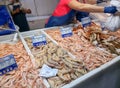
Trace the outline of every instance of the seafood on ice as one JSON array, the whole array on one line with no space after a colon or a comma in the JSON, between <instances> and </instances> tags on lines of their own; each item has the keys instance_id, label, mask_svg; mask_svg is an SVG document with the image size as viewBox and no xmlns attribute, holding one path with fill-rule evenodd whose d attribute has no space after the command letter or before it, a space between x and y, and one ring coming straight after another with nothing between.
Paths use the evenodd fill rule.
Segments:
<instances>
[{"instance_id":1,"label":"seafood on ice","mask_svg":"<svg viewBox=\"0 0 120 88\"><path fill-rule=\"evenodd\" d=\"M85 67L83 62L79 59L74 59L69 56L67 52L60 47L53 43L51 40L47 39L47 45L37 46L39 47L34 47L32 46L32 42L31 38L25 38L26 41L28 45L31 50L32 54L34 55L37 67L37 68L41 68L43 65L44 64L48 65L48 66L53 68L58 69L58 72L56 76L54 77L47 78L48 81L51 87L52 88L59 88L66 84L67 84L73 80L87 73L87 69Z\"/></svg>"},{"instance_id":2,"label":"seafood on ice","mask_svg":"<svg viewBox=\"0 0 120 88\"><path fill-rule=\"evenodd\" d=\"M101 28L97 25L94 23L93 22L91 26L86 28L82 28L82 27L80 24L79 27L75 28L73 28L73 34L74 32L73 36L64 38L61 37L61 34L59 28L55 29L47 30L45 30L46 33L51 36L54 40L58 42L59 45L65 49L70 52L78 58L84 62L85 66L88 70L92 70L99 67L107 62L111 61L115 56L116 58L116 55L114 55L109 52L99 48L100 47L96 47L98 46L93 45L93 42L97 41L98 43L107 38L109 38L109 36L101 33Z\"/></svg>"},{"instance_id":3,"label":"seafood on ice","mask_svg":"<svg viewBox=\"0 0 120 88\"><path fill-rule=\"evenodd\" d=\"M120 55L120 36L118 35L120 35L119 31L115 32L111 33L113 32L108 32L107 30L105 34L104 31L102 31L101 27L97 25L94 23L92 23L89 27L85 28L82 30L81 31L84 37L89 40L92 44L104 49L104 50L108 51L112 54Z\"/></svg>"},{"instance_id":4,"label":"seafood on ice","mask_svg":"<svg viewBox=\"0 0 120 88\"><path fill-rule=\"evenodd\" d=\"M120 54L120 36L118 35L120 35L119 31L115 32L111 33L113 32L106 31L106 33L103 32L105 31L102 31L101 27L97 25L95 23L91 23L93 24L88 27L84 29L88 31L84 32L84 35L88 36L85 38L88 38L90 42L94 45L96 45L101 48L102 48L107 51L108 51L112 54L115 54L119 56Z\"/></svg>"},{"instance_id":5,"label":"seafood on ice","mask_svg":"<svg viewBox=\"0 0 120 88\"><path fill-rule=\"evenodd\" d=\"M17 44L0 43L0 58L1 58L7 55L13 54L17 63L18 67L17 69L6 74L2 76L0 76L0 88L46 88L41 77L39 77L39 72L32 64L32 62L30 58L24 48L22 42L18 41L20 42L15 43Z\"/></svg>"}]
</instances>

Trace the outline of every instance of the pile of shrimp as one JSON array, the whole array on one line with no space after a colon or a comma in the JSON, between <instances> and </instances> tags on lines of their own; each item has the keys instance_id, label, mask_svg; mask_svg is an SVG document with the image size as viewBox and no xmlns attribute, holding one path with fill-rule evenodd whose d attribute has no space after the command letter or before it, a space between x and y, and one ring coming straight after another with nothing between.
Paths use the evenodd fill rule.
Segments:
<instances>
[{"instance_id":1,"label":"pile of shrimp","mask_svg":"<svg viewBox=\"0 0 120 88\"><path fill-rule=\"evenodd\" d=\"M1 43L0 46L0 58L1 58L7 55L13 54L17 63L18 67L17 69L10 72L2 76L0 76L0 88L46 88L43 83L42 77L41 79L38 75L39 74L38 70L32 65L32 62L30 58L24 48L22 43L20 42L15 43L17 44L11 44L3 43L5 44Z\"/></svg>"},{"instance_id":2,"label":"pile of shrimp","mask_svg":"<svg viewBox=\"0 0 120 88\"><path fill-rule=\"evenodd\" d=\"M74 33L73 36L64 38L61 37L61 34L59 29L46 30L45 32L49 35L55 40L59 43L60 46L70 52L78 58L82 60L83 60L83 63L84 61L86 67L88 70L92 70L99 67L107 62L111 61L115 56L108 52L100 49L95 46L93 46L89 40L85 37L84 38L84 33L82 27L78 27L80 28L76 30L73 30Z\"/></svg>"}]
</instances>

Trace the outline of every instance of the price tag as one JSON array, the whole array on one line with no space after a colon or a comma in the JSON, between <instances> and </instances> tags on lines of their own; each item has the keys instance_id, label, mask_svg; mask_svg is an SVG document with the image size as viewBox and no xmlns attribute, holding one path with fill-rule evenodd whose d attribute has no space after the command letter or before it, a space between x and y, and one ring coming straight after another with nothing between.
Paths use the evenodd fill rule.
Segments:
<instances>
[{"instance_id":1,"label":"price tag","mask_svg":"<svg viewBox=\"0 0 120 88\"><path fill-rule=\"evenodd\" d=\"M37 36L33 36L32 39L32 43L34 47L41 46L42 45L46 45L47 44L46 37L43 33L42 35Z\"/></svg>"},{"instance_id":2,"label":"price tag","mask_svg":"<svg viewBox=\"0 0 120 88\"><path fill-rule=\"evenodd\" d=\"M58 71L58 69L55 69L50 67L45 64L44 64L39 72L40 72L39 75L46 78L53 77L57 75Z\"/></svg>"},{"instance_id":3,"label":"price tag","mask_svg":"<svg viewBox=\"0 0 120 88\"><path fill-rule=\"evenodd\" d=\"M18 67L15 60L14 55L10 54L12 55L5 56L7 57L0 58L0 76L1 76L9 72L14 70L14 69L18 68Z\"/></svg>"},{"instance_id":4,"label":"price tag","mask_svg":"<svg viewBox=\"0 0 120 88\"><path fill-rule=\"evenodd\" d=\"M81 19L81 24L82 22L83 27L86 27L90 25L91 24L91 20L90 17L85 17Z\"/></svg>"},{"instance_id":5,"label":"price tag","mask_svg":"<svg viewBox=\"0 0 120 88\"><path fill-rule=\"evenodd\" d=\"M73 35L72 28L73 27L65 27L67 28L62 28L60 29L62 38L69 37Z\"/></svg>"}]
</instances>

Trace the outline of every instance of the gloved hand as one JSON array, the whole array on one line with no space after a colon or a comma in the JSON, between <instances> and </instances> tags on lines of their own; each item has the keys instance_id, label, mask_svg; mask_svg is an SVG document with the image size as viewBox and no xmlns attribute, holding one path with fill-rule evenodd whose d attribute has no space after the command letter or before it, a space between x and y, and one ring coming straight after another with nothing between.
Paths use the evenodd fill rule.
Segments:
<instances>
[{"instance_id":1,"label":"gloved hand","mask_svg":"<svg viewBox=\"0 0 120 88\"><path fill-rule=\"evenodd\" d=\"M117 8L114 6L109 6L104 8L104 13L109 13L113 14L117 12Z\"/></svg>"}]
</instances>

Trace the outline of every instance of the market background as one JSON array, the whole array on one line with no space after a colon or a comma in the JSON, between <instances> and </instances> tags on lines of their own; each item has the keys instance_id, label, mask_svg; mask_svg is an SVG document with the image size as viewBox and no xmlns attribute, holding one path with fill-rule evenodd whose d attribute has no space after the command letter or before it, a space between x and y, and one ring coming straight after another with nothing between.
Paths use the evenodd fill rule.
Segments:
<instances>
[{"instance_id":1,"label":"market background","mask_svg":"<svg viewBox=\"0 0 120 88\"><path fill-rule=\"evenodd\" d=\"M23 6L23 7L28 8L30 8L32 12L32 13L27 15L27 19L30 27L30 29L34 29L43 28L45 23L46 19L48 19L50 15L51 15L59 0L20 0Z\"/></svg>"}]
</instances>

